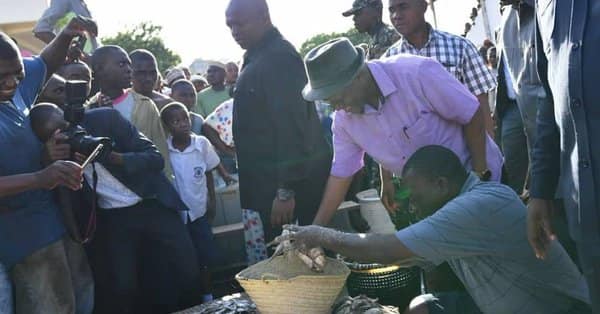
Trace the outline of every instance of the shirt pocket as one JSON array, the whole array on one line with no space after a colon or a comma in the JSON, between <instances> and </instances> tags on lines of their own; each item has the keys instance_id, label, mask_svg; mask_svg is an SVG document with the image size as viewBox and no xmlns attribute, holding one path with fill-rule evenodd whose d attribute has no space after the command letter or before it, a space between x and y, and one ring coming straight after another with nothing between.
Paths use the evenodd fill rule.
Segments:
<instances>
[{"instance_id":1,"label":"shirt pocket","mask_svg":"<svg viewBox=\"0 0 600 314\"><path fill-rule=\"evenodd\" d=\"M196 184L203 182L205 179L205 172L206 167L199 165L192 167L192 182L194 182Z\"/></svg>"},{"instance_id":2,"label":"shirt pocket","mask_svg":"<svg viewBox=\"0 0 600 314\"><path fill-rule=\"evenodd\" d=\"M422 147L420 146L426 145L431 137L432 127L431 122L431 114L427 113L422 113L412 124L403 128L404 138L415 148Z\"/></svg>"},{"instance_id":3,"label":"shirt pocket","mask_svg":"<svg viewBox=\"0 0 600 314\"><path fill-rule=\"evenodd\" d=\"M459 60L457 56L451 55L447 56L442 56L438 61L448 72L456 78L458 79L461 77Z\"/></svg>"}]
</instances>

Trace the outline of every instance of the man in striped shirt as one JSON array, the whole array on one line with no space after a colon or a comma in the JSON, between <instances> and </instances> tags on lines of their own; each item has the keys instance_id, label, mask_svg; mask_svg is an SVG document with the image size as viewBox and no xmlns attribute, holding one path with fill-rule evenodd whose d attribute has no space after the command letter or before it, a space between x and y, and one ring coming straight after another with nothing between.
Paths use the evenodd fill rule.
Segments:
<instances>
[{"instance_id":1,"label":"man in striped shirt","mask_svg":"<svg viewBox=\"0 0 600 314\"><path fill-rule=\"evenodd\" d=\"M390 0L388 7L392 24L401 35L401 39L389 48L383 57L387 57L403 53L431 57L439 62L477 97L479 101L486 120L486 129L492 135L494 126L491 116L487 93L497 86L494 76L485 65L475 46L465 38L434 29L425 20L424 15L427 9L427 2L423 0Z\"/></svg>"}]
</instances>

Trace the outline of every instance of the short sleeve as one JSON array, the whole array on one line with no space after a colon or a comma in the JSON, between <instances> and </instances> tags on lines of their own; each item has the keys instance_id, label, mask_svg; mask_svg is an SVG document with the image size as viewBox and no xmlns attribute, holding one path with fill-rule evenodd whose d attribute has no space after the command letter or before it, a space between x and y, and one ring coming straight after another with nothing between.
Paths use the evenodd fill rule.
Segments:
<instances>
[{"instance_id":1,"label":"short sleeve","mask_svg":"<svg viewBox=\"0 0 600 314\"><path fill-rule=\"evenodd\" d=\"M481 209L466 205L473 202L458 197L447 204L431 216L396 233L396 237L409 249L416 255L433 264L438 265L446 261L453 259L490 253L491 247L488 235L489 231L478 217L482 214L472 212Z\"/></svg>"},{"instance_id":2,"label":"short sleeve","mask_svg":"<svg viewBox=\"0 0 600 314\"><path fill-rule=\"evenodd\" d=\"M345 118L343 112L336 112L334 116L332 127L333 137L333 142L334 154L331 171L331 175L342 178L350 177L360 170L364 165L364 150L357 145L351 138L343 126Z\"/></svg>"},{"instance_id":3,"label":"short sleeve","mask_svg":"<svg viewBox=\"0 0 600 314\"><path fill-rule=\"evenodd\" d=\"M198 139L202 141L204 160L207 167L206 166L207 171L215 168L219 165L220 161L219 157L211 143L204 137L198 137L200 138Z\"/></svg>"},{"instance_id":4,"label":"short sleeve","mask_svg":"<svg viewBox=\"0 0 600 314\"><path fill-rule=\"evenodd\" d=\"M34 57L30 58L25 58L23 61L25 72L25 77L20 83L18 88L21 95L26 106L31 106L35 101L38 95L41 91L44 85L46 76L46 65L44 61L39 57Z\"/></svg>"},{"instance_id":5,"label":"short sleeve","mask_svg":"<svg viewBox=\"0 0 600 314\"><path fill-rule=\"evenodd\" d=\"M480 106L476 97L460 82L453 76L438 62L432 59L424 59L419 67L419 73L418 77L422 92L428 101L434 111L446 120L453 121L465 125L470 122L473 116Z\"/></svg>"},{"instance_id":6,"label":"short sleeve","mask_svg":"<svg viewBox=\"0 0 600 314\"><path fill-rule=\"evenodd\" d=\"M224 102L215 109L211 114L206 117L205 123L211 127L218 132L220 138L225 144L229 146L233 146L232 126L233 116L233 98Z\"/></svg>"},{"instance_id":7,"label":"short sleeve","mask_svg":"<svg viewBox=\"0 0 600 314\"><path fill-rule=\"evenodd\" d=\"M34 32L53 32L56 24L58 20L65 16L71 9L69 0L52 0L49 7L45 10L42 16L38 21L34 29Z\"/></svg>"},{"instance_id":8,"label":"short sleeve","mask_svg":"<svg viewBox=\"0 0 600 314\"><path fill-rule=\"evenodd\" d=\"M463 45L464 53L464 57L462 61L462 67L464 79L464 83L471 92L476 96L488 92L497 86L496 80L491 71L487 67L477 49L471 42L465 40Z\"/></svg>"}]
</instances>

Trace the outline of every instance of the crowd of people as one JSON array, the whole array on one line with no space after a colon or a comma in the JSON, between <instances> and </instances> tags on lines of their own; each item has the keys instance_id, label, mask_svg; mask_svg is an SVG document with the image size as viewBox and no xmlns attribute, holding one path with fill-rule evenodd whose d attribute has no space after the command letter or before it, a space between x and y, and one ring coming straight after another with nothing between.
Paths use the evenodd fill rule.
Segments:
<instances>
[{"instance_id":1,"label":"crowd of people","mask_svg":"<svg viewBox=\"0 0 600 314\"><path fill-rule=\"evenodd\" d=\"M187 67L175 67L161 74L153 52L141 48L128 52L118 46L97 44L98 28L83 0L54 0L34 30L36 36L48 44L38 56L24 57L13 40L0 31L0 313L169 313L213 300L210 271L221 259L210 227L216 213L215 185L238 182L249 265L268 258L267 244L277 238L285 225L294 232L284 236L304 248L322 247L357 261L423 267L427 276L454 276L463 286L452 293L433 285L406 308L405 313L600 313L600 148L592 139L598 121L594 102L600 99L592 79L599 69L593 57L600 33L594 22L600 19L600 0L501 0L502 20L496 37L478 48L466 38L435 29L424 18L429 4L423 0L390 0L386 8L381 0L355 0L341 15L353 18L356 29L372 38L367 45L355 46L345 37L319 44L303 58L272 23L266 0L229 0L224 21L245 53L242 62L210 62L205 73L191 73ZM340 204L377 180L382 202L391 215L403 210L413 212L419 220L393 234L350 234L327 228ZM558 239L552 228L561 212L569 232ZM72 12L64 29L54 33L54 25L68 12ZM392 26L382 22L383 10L388 9Z\"/></svg>"}]
</instances>

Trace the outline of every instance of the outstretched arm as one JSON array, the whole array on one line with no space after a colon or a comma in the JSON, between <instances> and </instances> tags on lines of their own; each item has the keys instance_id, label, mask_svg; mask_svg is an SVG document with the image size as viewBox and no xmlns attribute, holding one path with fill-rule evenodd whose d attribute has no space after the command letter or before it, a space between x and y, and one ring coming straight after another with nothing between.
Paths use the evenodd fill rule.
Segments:
<instances>
[{"instance_id":1,"label":"outstretched arm","mask_svg":"<svg viewBox=\"0 0 600 314\"><path fill-rule=\"evenodd\" d=\"M47 78L54 74L58 68L64 64L72 41L75 36L84 36L85 32L87 32L95 36L97 35L97 27L94 21L85 17L77 16L71 20L67 26L44 48L40 55L46 64L47 70Z\"/></svg>"}]
</instances>

